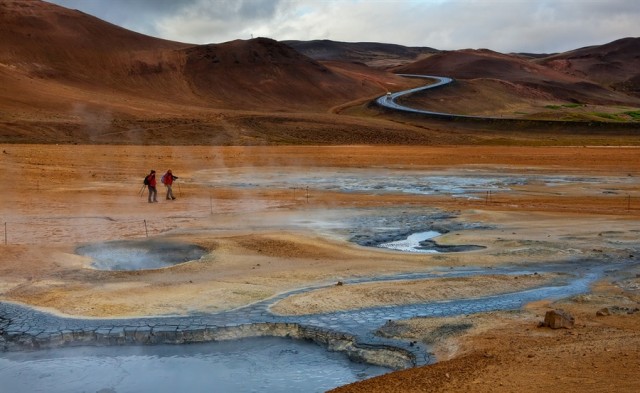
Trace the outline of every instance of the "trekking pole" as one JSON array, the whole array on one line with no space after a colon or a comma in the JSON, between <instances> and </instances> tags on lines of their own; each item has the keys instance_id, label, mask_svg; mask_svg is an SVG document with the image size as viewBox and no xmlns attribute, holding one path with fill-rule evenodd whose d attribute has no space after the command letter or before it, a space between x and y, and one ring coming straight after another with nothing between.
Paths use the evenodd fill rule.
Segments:
<instances>
[{"instance_id":1,"label":"trekking pole","mask_svg":"<svg viewBox=\"0 0 640 393\"><path fill-rule=\"evenodd\" d=\"M179 191L179 195L182 199L181 186L180 188L180 183L177 183Z\"/></svg>"},{"instance_id":2,"label":"trekking pole","mask_svg":"<svg viewBox=\"0 0 640 393\"><path fill-rule=\"evenodd\" d=\"M140 198L143 194L143 190L144 191L145 186L143 183L143 185L138 194L139 194Z\"/></svg>"}]
</instances>

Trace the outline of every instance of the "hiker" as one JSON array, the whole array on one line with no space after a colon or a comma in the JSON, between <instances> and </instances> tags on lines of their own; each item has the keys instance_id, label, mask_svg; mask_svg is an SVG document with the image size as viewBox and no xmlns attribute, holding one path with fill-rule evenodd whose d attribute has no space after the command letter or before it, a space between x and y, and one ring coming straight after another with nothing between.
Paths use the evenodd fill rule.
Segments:
<instances>
[{"instance_id":1,"label":"hiker","mask_svg":"<svg viewBox=\"0 0 640 393\"><path fill-rule=\"evenodd\" d=\"M178 177L173 175L170 169L162 176L161 181L166 187L167 188L166 199L169 200L174 200L176 199L172 191L172 185L174 180L178 179Z\"/></svg>"},{"instance_id":2,"label":"hiker","mask_svg":"<svg viewBox=\"0 0 640 393\"><path fill-rule=\"evenodd\" d=\"M149 203L153 203L158 202L157 199L157 194L156 183L157 185L155 174L155 170L151 170L149 174L146 176L144 180L145 180L144 185L145 183L148 187L148 201Z\"/></svg>"}]
</instances>

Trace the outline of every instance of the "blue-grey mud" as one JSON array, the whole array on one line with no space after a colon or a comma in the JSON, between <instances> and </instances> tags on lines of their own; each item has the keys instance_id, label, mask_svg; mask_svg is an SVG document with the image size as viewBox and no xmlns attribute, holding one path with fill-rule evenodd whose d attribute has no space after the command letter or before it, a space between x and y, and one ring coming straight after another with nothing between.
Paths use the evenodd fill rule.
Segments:
<instances>
[{"instance_id":1,"label":"blue-grey mud","mask_svg":"<svg viewBox=\"0 0 640 393\"><path fill-rule=\"evenodd\" d=\"M198 259L205 254L205 250L199 246L168 241L144 240L146 241L115 241L104 243L82 245L76 250L78 254L91 257L93 261L92 267L99 270L146 270L162 268Z\"/></svg>"},{"instance_id":2,"label":"blue-grey mud","mask_svg":"<svg viewBox=\"0 0 640 393\"><path fill-rule=\"evenodd\" d=\"M382 374L389 371L385 368L349 361L345 356L335 352L327 352L324 348L313 343L280 338L255 338L205 344L182 345L82 347L39 351L35 353L13 352L0 356L0 378L3 382L3 390L9 392L78 392L82 391L103 392L174 392L178 391L203 392L322 392L340 385Z\"/></svg>"},{"instance_id":3,"label":"blue-grey mud","mask_svg":"<svg viewBox=\"0 0 640 393\"><path fill-rule=\"evenodd\" d=\"M320 391L386 372L385 368L404 368L433 362L428 346L381 336L377 331L390 321L417 318L440 317L517 309L530 302L542 299L555 299L585 293L593 282L604 274L605 267L581 260L582 272L575 274L574 264L536 265L534 274L552 271L571 273L547 285L522 291L468 299L456 299L431 303L377 307L338 312L297 316L278 316L269 311L270 306L289 296L312 290L305 289L283 294L264 302L222 313L106 320L65 318L6 303L0 304L0 328L4 350L10 352L0 357L0 373L7 384L19 391L37 391L48 386L62 386L73 389L102 388L108 387L114 391L134 391L138 390L171 391L180 385L192 391L206 390L213 382L224 391L256 391L261 389L272 392L288 391ZM374 364L381 367L338 365L334 355L322 356L299 344L266 342L252 342L248 345L238 339L261 336L294 338L318 343L333 351L342 352L358 363ZM400 280L504 274L520 276L533 273L529 270L508 268L487 270L474 268L437 273L379 277L374 281ZM69 347L99 346L99 350L74 353ZM207 342L227 343L212 347L174 346ZM191 370L175 379L171 373L176 367ZM95 377L95 368L110 375L107 379ZM348 281L341 285L358 285L370 279ZM121 351L105 350L103 346L125 346ZM606 268L609 274L624 266L611 265ZM67 347L65 351L41 351L45 349ZM37 379L23 378L27 374L41 375ZM240 367L241 371L228 374L233 367ZM269 363L270 367L256 366L263 362ZM276 369L292 370L274 374ZM13 352L25 350L41 350L37 352ZM312 369L313 378L306 375Z\"/></svg>"},{"instance_id":4,"label":"blue-grey mud","mask_svg":"<svg viewBox=\"0 0 640 393\"><path fill-rule=\"evenodd\" d=\"M579 305L595 316L596 305L634 309L633 291L637 290L638 221L636 169L621 170L636 155L616 149L616 161L606 161L612 150L597 150L600 164L573 162L592 150L578 150L559 160L554 159L565 150L552 149L513 153L496 150L447 150L387 147L319 148L147 148L143 151L128 147L56 147L8 146L4 148L12 159L6 172L13 175L28 173L40 180L42 166L51 165L64 174L42 182L20 183L2 195L6 243L0 256L0 275L2 348L8 356L37 357L44 350L71 349L146 349L225 343L249 337L280 337L317 343L321 349L349 358L356 364L380 365L394 369L425 365L459 355L466 347L446 346L421 333L421 326L437 324L436 334L456 325L462 336L449 338L457 343L473 338L475 327L488 316L498 318L492 326L502 326L504 314L532 327L545 309ZM162 244L180 244L198 251L159 265L146 264L143 269L99 269L94 256L82 253L83 247L116 249L128 259L136 260L138 245L147 250L162 250ZM176 200L147 205L135 168L147 166L149 157L182 158L172 169L181 178ZM384 247L426 232L435 236L405 250ZM607 285L625 295L602 296L602 287ZM509 163L515 157L529 157L526 167ZM91 156L91 165L105 169L86 171ZM544 164L536 164L544 152Z\"/></svg>"}]
</instances>

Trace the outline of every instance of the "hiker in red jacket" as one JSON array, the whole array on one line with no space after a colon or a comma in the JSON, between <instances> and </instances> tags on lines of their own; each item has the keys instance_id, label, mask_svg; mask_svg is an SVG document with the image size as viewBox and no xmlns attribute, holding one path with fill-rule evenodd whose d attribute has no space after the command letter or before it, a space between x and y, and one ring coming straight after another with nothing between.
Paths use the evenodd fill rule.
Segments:
<instances>
[{"instance_id":1,"label":"hiker in red jacket","mask_svg":"<svg viewBox=\"0 0 640 393\"><path fill-rule=\"evenodd\" d=\"M178 179L178 177L173 175L170 169L162 176L161 181L166 187L167 188L166 199L169 200L174 200L176 199L172 191L172 185L174 180Z\"/></svg>"},{"instance_id":2,"label":"hiker in red jacket","mask_svg":"<svg viewBox=\"0 0 640 393\"><path fill-rule=\"evenodd\" d=\"M149 203L153 203L158 202L157 199L157 194L156 183L157 185L155 174L155 170L151 170L149 174L145 179L145 184L147 184L149 193L148 196L148 201Z\"/></svg>"}]
</instances>

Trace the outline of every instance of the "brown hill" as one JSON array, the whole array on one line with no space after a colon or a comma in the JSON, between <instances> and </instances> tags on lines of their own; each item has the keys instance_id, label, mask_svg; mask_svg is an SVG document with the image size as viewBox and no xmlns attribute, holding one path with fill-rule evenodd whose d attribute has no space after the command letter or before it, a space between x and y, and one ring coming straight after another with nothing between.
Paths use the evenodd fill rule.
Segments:
<instances>
[{"instance_id":1,"label":"brown hill","mask_svg":"<svg viewBox=\"0 0 640 393\"><path fill-rule=\"evenodd\" d=\"M602 45L587 47L551 56L538 60L539 64L545 65L554 69L577 77L584 78L629 94L640 96L640 38L625 38Z\"/></svg>"},{"instance_id":2,"label":"brown hill","mask_svg":"<svg viewBox=\"0 0 640 393\"><path fill-rule=\"evenodd\" d=\"M5 68L30 78L37 78L81 86L92 86L115 85L121 82L123 78L144 68L143 63L159 59L189 45L154 38L129 31L78 11L70 10L51 4L39 1L1 1L0 9L0 62Z\"/></svg>"},{"instance_id":3,"label":"brown hill","mask_svg":"<svg viewBox=\"0 0 640 393\"><path fill-rule=\"evenodd\" d=\"M187 105L199 105L207 107L257 109L302 109L311 110L330 107L346 100L380 91L378 86L362 84L361 80L345 77L273 40L263 39L199 46L162 40L131 32L82 13L39 1L3 1L0 21L0 61L4 66L4 80L20 75L77 88L107 88L114 92Z\"/></svg>"},{"instance_id":4,"label":"brown hill","mask_svg":"<svg viewBox=\"0 0 640 393\"><path fill-rule=\"evenodd\" d=\"M337 72L299 53L287 46L269 39L260 38L248 41L239 40L217 45L195 46L184 50L185 58L184 74L196 95L221 108L239 108L262 110L312 110L319 107L323 111L337 104L355 99L359 96L369 96L376 93L381 94L380 87L369 83L362 83L362 78L355 78ZM391 79L392 75L387 75L386 79Z\"/></svg>"},{"instance_id":5,"label":"brown hill","mask_svg":"<svg viewBox=\"0 0 640 393\"><path fill-rule=\"evenodd\" d=\"M363 67L356 73L348 73L336 65L323 65L278 42L263 38L212 45L195 45L158 39L126 30L86 14L44 2L3 0L0 4L0 141L83 141L125 142L128 135L135 129L136 140L161 140L166 137L157 133L149 136L148 129L177 128L181 134L171 136L188 144L198 133L221 143L246 143L262 136L267 126L231 123L220 120L219 111L232 110L242 116L238 111L327 113L332 108L350 101L383 94L389 86L408 86L414 83L394 75ZM240 142L237 127L250 134ZM323 119L318 122L332 125L336 119Z\"/></svg>"}]
</instances>

